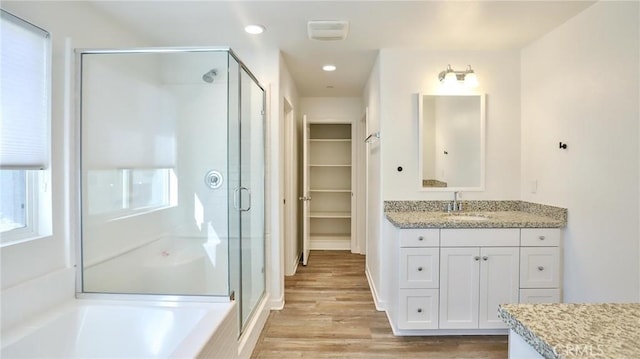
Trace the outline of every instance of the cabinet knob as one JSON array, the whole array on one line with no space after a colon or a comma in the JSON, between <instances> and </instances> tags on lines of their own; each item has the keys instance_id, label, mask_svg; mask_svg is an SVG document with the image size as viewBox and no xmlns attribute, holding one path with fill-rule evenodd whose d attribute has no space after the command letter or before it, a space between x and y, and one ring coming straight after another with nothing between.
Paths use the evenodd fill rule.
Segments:
<instances>
[{"instance_id":1,"label":"cabinet knob","mask_svg":"<svg viewBox=\"0 0 640 359\"><path fill-rule=\"evenodd\" d=\"M479 261L480 259L480 257L479 256L475 256L474 259L475 261Z\"/></svg>"},{"instance_id":2,"label":"cabinet knob","mask_svg":"<svg viewBox=\"0 0 640 359\"><path fill-rule=\"evenodd\" d=\"M540 235L542 236L539 236L539 240L545 240L545 236L544 235Z\"/></svg>"},{"instance_id":3,"label":"cabinet knob","mask_svg":"<svg viewBox=\"0 0 640 359\"><path fill-rule=\"evenodd\" d=\"M544 267L543 266L539 266L537 267L539 271L543 271L544 269Z\"/></svg>"},{"instance_id":4,"label":"cabinet knob","mask_svg":"<svg viewBox=\"0 0 640 359\"><path fill-rule=\"evenodd\" d=\"M421 307L420 309L419 307L417 310L418 313L421 313L422 311Z\"/></svg>"},{"instance_id":5,"label":"cabinet knob","mask_svg":"<svg viewBox=\"0 0 640 359\"><path fill-rule=\"evenodd\" d=\"M481 258L485 261L489 260L488 259L488 256L484 256Z\"/></svg>"},{"instance_id":6,"label":"cabinet knob","mask_svg":"<svg viewBox=\"0 0 640 359\"><path fill-rule=\"evenodd\" d=\"M422 271L423 269L423 267L418 267L417 269L418 271Z\"/></svg>"},{"instance_id":7,"label":"cabinet knob","mask_svg":"<svg viewBox=\"0 0 640 359\"><path fill-rule=\"evenodd\" d=\"M423 236L419 236L418 239L419 241L423 241L424 239L424 237Z\"/></svg>"}]
</instances>

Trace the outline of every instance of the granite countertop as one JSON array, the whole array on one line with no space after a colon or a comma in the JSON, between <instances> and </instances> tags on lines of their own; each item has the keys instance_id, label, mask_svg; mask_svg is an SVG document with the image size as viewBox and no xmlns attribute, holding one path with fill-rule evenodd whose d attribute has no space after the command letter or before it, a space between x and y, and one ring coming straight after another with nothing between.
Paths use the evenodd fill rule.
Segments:
<instances>
[{"instance_id":1,"label":"granite countertop","mask_svg":"<svg viewBox=\"0 0 640 359\"><path fill-rule=\"evenodd\" d=\"M451 213L443 212L387 212L386 216L397 228L511 228L560 228L566 226L563 221L544 216L521 211L498 211L496 212L455 212ZM485 218L479 220L474 217Z\"/></svg>"},{"instance_id":2,"label":"granite countertop","mask_svg":"<svg viewBox=\"0 0 640 359\"><path fill-rule=\"evenodd\" d=\"M398 228L531 228L561 228L566 226L567 220L567 209L521 201L460 201L464 210L462 211L449 213L445 210L450 203L449 201L385 201L385 217Z\"/></svg>"},{"instance_id":3,"label":"granite countertop","mask_svg":"<svg viewBox=\"0 0 640 359\"><path fill-rule=\"evenodd\" d=\"M545 358L559 359L564 358L608 358L613 359L640 358L640 303L622 304L579 304L561 303L559 304L505 304L500 306L498 310L500 316L514 332L519 335L539 353Z\"/></svg>"}]
</instances>

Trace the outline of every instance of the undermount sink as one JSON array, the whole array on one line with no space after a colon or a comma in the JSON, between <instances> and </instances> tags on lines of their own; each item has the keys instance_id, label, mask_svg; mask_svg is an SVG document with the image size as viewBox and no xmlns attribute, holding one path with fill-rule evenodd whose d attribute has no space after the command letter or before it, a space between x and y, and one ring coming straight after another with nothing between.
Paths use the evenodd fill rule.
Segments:
<instances>
[{"instance_id":1,"label":"undermount sink","mask_svg":"<svg viewBox=\"0 0 640 359\"><path fill-rule=\"evenodd\" d=\"M448 214L446 217L449 219L457 220L472 221L484 221L488 220L488 217L481 215L476 215L468 214L470 215L456 214Z\"/></svg>"}]
</instances>

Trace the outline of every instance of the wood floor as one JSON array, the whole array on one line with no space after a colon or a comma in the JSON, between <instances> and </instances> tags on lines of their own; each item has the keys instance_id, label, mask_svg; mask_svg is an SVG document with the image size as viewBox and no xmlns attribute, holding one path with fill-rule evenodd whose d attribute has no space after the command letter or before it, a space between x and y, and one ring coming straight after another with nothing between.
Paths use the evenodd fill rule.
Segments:
<instances>
[{"instance_id":1,"label":"wood floor","mask_svg":"<svg viewBox=\"0 0 640 359\"><path fill-rule=\"evenodd\" d=\"M394 337L385 313L376 311L364 271L364 256L352 254L347 251L315 251L311 253L308 267L300 266L296 275L285 279L285 308L280 311L272 311L251 358L432 358L507 358L507 336L450 336L428 337Z\"/></svg>"}]
</instances>

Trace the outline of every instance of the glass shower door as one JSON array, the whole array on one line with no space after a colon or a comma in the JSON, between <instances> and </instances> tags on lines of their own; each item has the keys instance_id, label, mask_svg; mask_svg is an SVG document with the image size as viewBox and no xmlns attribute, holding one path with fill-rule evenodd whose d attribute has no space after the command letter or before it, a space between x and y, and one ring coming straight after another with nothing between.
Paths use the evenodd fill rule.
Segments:
<instances>
[{"instance_id":1,"label":"glass shower door","mask_svg":"<svg viewBox=\"0 0 640 359\"><path fill-rule=\"evenodd\" d=\"M265 275L264 238L265 229L264 214L264 160L264 91L248 73L242 68L240 77L241 87L241 112L240 116L241 154L241 185L240 196L242 205L241 214L241 320L241 328L243 328L263 295L265 288Z\"/></svg>"}]
</instances>

